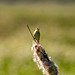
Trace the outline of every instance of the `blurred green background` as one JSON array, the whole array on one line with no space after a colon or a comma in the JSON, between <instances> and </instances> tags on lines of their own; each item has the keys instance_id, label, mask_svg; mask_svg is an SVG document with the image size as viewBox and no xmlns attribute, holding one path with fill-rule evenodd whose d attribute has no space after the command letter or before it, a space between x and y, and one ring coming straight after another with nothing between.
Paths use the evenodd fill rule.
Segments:
<instances>
[{"instance_id":1,"label":"blurred green background","mask_svg":"<svg viewBox=\"0 0 75 75\"><path fill-rule=\"evenodd\" d=\"M30 1L31 0L26 1L22 0L23 2L16 0L6 0L6 3L5 0L2 1L0 0L1 1L0 4L0 75L42 75L42 71L38 69L37 65L33 62L33 53L31 52L32 42L32 38L26 26L27 23L29 25L32 32L33 32L36 27L38 27L40 28L41 36L40 42L41 44L44 48L48 54L48 55L52 57L52 59L59 67L59 71L60 71L59 75L75 75L75 3L70 1L72 1L73 0L66 1L68 0L61 1L63 0L57 0L54 2L54 0L53 1L53 2L51 1L46 2L45 0L35 1L34 0Z\"/></svg>"}]
</instances>

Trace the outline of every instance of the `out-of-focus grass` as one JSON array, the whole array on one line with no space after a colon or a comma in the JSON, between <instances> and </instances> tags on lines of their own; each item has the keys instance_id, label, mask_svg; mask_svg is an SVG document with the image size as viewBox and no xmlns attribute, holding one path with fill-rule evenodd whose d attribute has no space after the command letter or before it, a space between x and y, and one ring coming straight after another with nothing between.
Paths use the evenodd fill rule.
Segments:
<instances>
[{"instance_id":1,"label":"out-of-focus grass","mask_svg":"<svg viewBox=\"0 0 75 75\"><path fill-rule=\"evenodd\" d=\"M23 4L14 4L10 5L4 4L0 4L0 75L42 75L42 72L40 71L39 70L34 62L33 63L32 57L33 55L31 51L32 41L32 37L31 37L29 32L27 28L26 29L26 24L29 24L30 27L33 32L35 28L38 27L40 28L41 36L40 42L42 45L46 50L47 53L48 51L48 55L51 55L52 59L58 64L60 72L60 75L74 75L75 73L75 50L74 52L75 48L75 5L65 5L44 3L45 4L40 3L30 4L32 3L26 4L27 3Z\"/></svg>"}]
</instances>

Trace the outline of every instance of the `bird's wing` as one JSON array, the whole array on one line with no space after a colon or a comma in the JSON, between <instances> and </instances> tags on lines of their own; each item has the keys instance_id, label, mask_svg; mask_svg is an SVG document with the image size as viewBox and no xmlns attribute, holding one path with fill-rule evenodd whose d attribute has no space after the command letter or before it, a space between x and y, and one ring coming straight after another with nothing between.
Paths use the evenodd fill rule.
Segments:
<instances>
[{"instance_id":1,"label":"bird's wing","mask_svg":"<svg viewBox=\"0 0 75 75\"><path fill-rule=\"evenodd\" d=\"M35 39L39 40L40 38L40 32L38 31L34 31L34 35L33 35Z\"/></svg>"}]
</instances>

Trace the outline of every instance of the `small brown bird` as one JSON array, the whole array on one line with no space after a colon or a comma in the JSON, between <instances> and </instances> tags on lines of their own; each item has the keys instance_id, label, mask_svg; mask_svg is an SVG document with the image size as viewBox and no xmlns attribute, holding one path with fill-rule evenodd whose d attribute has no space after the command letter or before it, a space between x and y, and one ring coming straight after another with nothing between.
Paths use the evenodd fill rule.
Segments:
<instances>
[{"instance_id":1,"label":"small brown bird","mask_svg":"<svg viewBox=\"0 0 75 75\"><path fill-rule=\"evenodd\" d=\"M34 40L37 42L35 43L39 43L40 37L40 35L39 28L36 28L33 34Z\"/></svg>"}]
</instances>

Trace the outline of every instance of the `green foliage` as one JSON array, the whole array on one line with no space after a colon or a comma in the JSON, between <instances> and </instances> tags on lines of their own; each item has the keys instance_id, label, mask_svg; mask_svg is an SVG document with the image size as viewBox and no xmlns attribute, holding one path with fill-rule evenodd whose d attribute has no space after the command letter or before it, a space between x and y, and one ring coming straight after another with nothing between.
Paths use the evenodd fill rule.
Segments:
<instances>
[{"instance_id":1,"label":"green foliage","mask_svg":"<svg viewBox=\"0 0 75 75\"><path fill-rule=\"evenodd\" d=\"M33 32L36 27L38 27L40 28L41 36L40 42L45 49L49 56L53 57L52 58L56 63L59 67L60 73L60 75L74 75L75 73L75 37L75 5L62 5L58 4L40 3L27 3L21 4L15 3L17 4L6 5L8 4L0 4L0 75L42 75L42 72L41 72L33 61L32 55L33 55L31 51L32 42L32 38L26 26L27 23L29 25L32 32Z\"/></svg>"}]
</instances>

